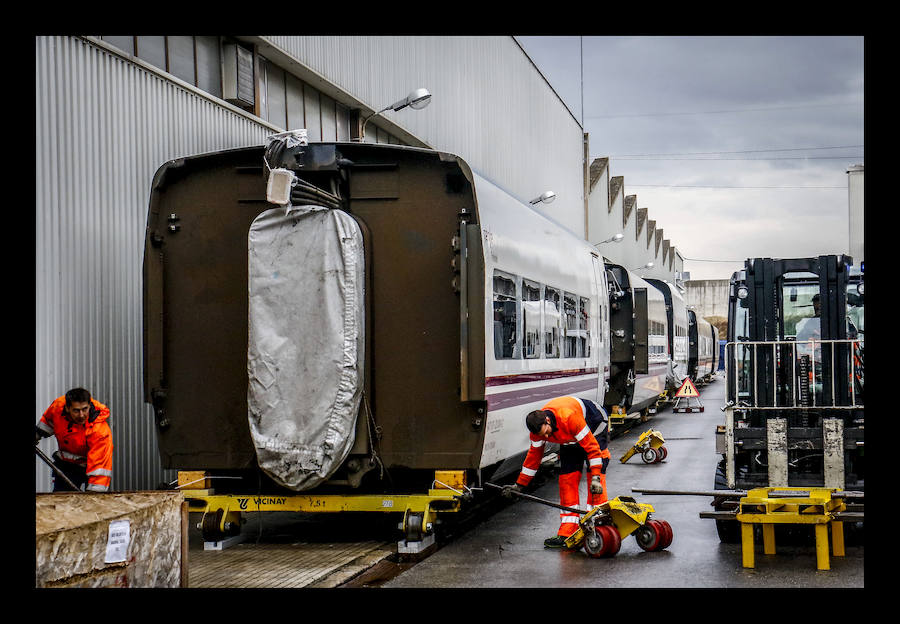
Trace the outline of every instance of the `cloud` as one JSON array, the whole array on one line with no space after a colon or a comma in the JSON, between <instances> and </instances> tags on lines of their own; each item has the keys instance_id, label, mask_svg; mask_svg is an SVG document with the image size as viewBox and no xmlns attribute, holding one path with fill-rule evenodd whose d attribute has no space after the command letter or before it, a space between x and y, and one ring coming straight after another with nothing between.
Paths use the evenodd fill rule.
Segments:
<instances>
[{"instance_id":1,"label":"cloud","mask_svg":"<svg viewBox=\"0 0 900 624\"><path fill-rule=\"evenodd\" d=\"M848 251L847 167L864 160L862 149L842 146L863 146L863 37L583 37L518 37L520 43L579 120L583 87L585 131L590 135L590 157L610 157L611 175L624 176L626 194L634 194L684 257L704 259L726 259L759 256L789 257ZM732 268L725 263L684 262L695 280L729 276ZM839 147L843 149L798 151L798 148ZM739 154L722 154L747 150L782 150ZM750 189L741 187L808 187Z\"/></svg>"}]
</instances>

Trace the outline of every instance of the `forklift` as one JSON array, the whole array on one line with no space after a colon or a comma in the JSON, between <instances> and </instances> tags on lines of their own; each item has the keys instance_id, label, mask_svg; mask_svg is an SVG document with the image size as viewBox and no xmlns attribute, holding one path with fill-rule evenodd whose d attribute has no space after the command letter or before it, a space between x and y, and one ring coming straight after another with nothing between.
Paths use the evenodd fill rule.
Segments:
<instances>
[{"instance_id":1,"label":"forklift","mask_svg":"<svg viewBox=\"0 0 900 624\"><path fill-rule=\"evenodd\" d=\"M727 383L724 423L716 428L716 450L721 456L715 475L715 489L724 493L713 498L714 511L701 513L701 517L715 519L720 541L730 544L740 541L740 525L737 519L738 501L727 493L762 488L823 488L855 492L854 509L861 521L864 498L864 263L857 269L846 255L823 255L818 257L791 259L751 258L730 280L725 366Z\"/></svg>"}]
</instances>

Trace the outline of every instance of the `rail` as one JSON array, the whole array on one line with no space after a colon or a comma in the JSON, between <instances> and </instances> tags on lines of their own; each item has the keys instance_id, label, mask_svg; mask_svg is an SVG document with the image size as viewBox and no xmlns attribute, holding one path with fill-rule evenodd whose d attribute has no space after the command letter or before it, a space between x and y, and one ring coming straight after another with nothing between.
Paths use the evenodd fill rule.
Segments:
<instances>
[{"instance_id":1,"label":"rail","mask_svg":"<svg viewBox=\"0 0 900 624\"><path fill-rule=\"evenodd\" d=\"M863 380L862 351L864 341L860 339L813 340L791 340L769 341L742 341L726 343L726 361L733 369L727 372L728 380L728 402L737 409L778 410L788 408L803 410L824 408L842 410L862 409L864 405L862 394ZM760 377L770 372L776 386L771 405L760 405ZM847 393L848 401L838 401L837 371L844 367L835 368L835 364L841 364L840 359L845 359L849 375ZM757 363L763 360L771 361L771 371L761 370ZM786 381L787 369L782 363L786 353L790 360L789 366L790 384ZM828 380L830 392L825 395L823 383L817 383L818 379ZM760 350L771 349L771 357L760 358ZM827 350L829 356L824 363L821 354ZM823 396L831 396L830 404Z\"/></svg>"}]
</instances>

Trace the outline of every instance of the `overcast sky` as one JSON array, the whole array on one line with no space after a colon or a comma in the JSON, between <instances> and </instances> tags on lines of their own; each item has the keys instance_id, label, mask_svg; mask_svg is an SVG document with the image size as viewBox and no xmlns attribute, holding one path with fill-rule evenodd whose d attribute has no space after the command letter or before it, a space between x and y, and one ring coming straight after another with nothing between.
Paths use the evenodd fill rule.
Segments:
<instances>
[{"instance_id":1,"label":"overcast sky","mask_svg":"<svg viewBox=\"0 0 900 624\"><path fill-rule=\"evenodd\" d=\"M746 257L802 257L828 253L849 253L847 167L864 161L864 66L862 37L558 37L522 36L517 39L589 135L591 159L610 156L611 176L624 176L625 194L637 196L637 207L644 208L686 260L684 268L695 279L727 279Z\"/></svg>"}]
</instances>

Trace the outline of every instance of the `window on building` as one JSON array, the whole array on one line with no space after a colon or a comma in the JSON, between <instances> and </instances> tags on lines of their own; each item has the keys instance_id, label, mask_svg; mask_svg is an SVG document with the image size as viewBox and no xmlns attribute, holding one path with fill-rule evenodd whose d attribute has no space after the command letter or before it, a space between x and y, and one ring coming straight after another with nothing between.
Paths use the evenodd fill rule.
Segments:
<instances>
[{"instance_id":1,"label":"window on building","mask_svg":"<svg viewBox=\"0 0 900 624\"><path fill-rule=\"evenodd\" d=\"M103 35L101 40L162 70L170 73L185 82L201 89L217 97L222 97L221 74L221 57L219 36L109 36Z\"/></svg>"},{"instance_id":2,"label":"window on building","mask_svg":"<svg viewBox=\"0 0 900 624\"><path fill-rule=\"evenodd\" d=\"M233 71L244 72L237 76L233 76L229 83L233 86L237 83L247 99L233 100L232 103L285 130L305 128L311 141L351 141L351 108L305 83L269 59L253 53L252 46L239 44L241 54L253 62L226 64L223 55L223 45L227 48L236 44L235 40L213 36L104 36L101 40L218 98L224 98L223 75L227 65ZM404 145L402 141L371 122L367 125L365 141ZM259 101L256 106L252 103L254 90L253 79L258 87ZM254 64L258 65L259 72L251 71Z\"/></svg>"},{"instance_id":3,"label":"window on building","mask_svg":"<svg viewBox=\"0 0 900 624\"><path fill-rule=\"evenodd\" d=\"M281 128L287 128L286 88L285 71L263 57L259 57L260 77L260 117Z\"/></svg>"},{"instance_id":4,"label":"window on building","mask_svg":"<svg viewBox=\"0 0 900 624\"><path fill-rule=\"evenodd\" d=\"M167 61L166 36L153 36L145 35L136 37L135 46L135 53L137 57L157 67L168 71Z\"/></svg>"}]
</instances>

